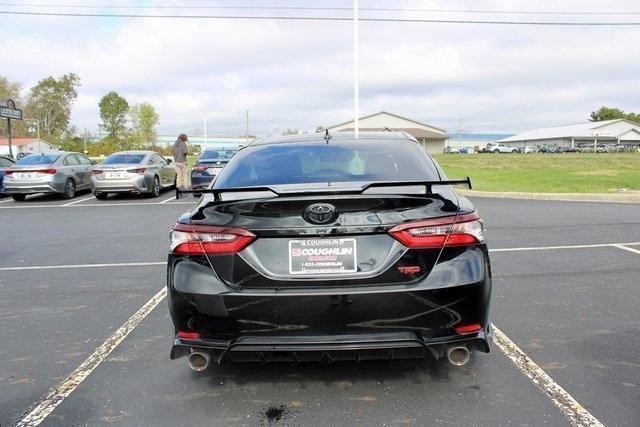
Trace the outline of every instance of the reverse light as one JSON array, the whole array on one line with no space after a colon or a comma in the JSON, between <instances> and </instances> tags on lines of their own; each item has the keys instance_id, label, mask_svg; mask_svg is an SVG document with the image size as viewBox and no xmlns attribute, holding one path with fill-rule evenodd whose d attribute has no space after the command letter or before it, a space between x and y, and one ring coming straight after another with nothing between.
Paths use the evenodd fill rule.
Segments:
<instances>
[{"instance_id":1,"label":"reverse light","mask_svg":"<svg viewBox=\"0 0 640 427\"><path fill-rule=\"evenodd\" d=\"M478 332L482 330L482 326L480 324L476 323L471 323L473 324L462 325L455 327L454 330L459 334L466 334L471 333Z\"/></svg>"},{"instance_id":2,"label":"reverse light","mask_svg":"<svg viewBox=\"0 0 640 427\"><path fill-rule=\"evenodd\" d=\"M238 253L246 247L257 237L252 233L245 229L237 228L202 225L175 224L170 235L170 252L175 254L190 255L230 255Z\"/></svg>"},{"instance_id":3,"label":"reverse light","mask_svg":"<svg viewBox=\"0 0 640 427\"><path fill-rule=\"evenodd\" d=\"M390 230L389 234L406 246L413 249L440 248L444 246L460 246L471 245L484 242L483 225L477 212L454 216L444 217L409 223L399 225Z\"/></svg>"}]
</instances>

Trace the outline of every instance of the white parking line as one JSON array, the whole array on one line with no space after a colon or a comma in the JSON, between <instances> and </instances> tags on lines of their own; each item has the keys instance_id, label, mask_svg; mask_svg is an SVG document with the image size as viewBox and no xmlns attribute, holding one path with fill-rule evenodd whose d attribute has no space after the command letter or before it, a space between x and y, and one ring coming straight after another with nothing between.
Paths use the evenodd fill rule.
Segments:
<instances>
[{"instance_id":1,"label":"white parking line","mask_svg":"<svg viewBox=\"0 0 640 427\"><path fill-rule=\"evenodd\" d=\"M615 244L614 247L624 250L640 255L640 250L626 246L624 245L630 245L628 244ZM631 245L635 245L635 243L631 243Z\"/></svg>"},{"instance_id":2,"label":"white parking line","mask_svg":"<svg viewBox=\"0 0 640 427\"><path fill-rule=\"evenodd\" d=\"M176 198L177 197L173 196L169 198L160 202L160 204L164 204L172 200L175 200Z\"/></svg>"},{"instance_id":3,"label":"white parking line","mask_svg":"<svg viewBox=\"0 0 640 427\"><path fill-rule=\"evenodd\" d=\"M104 342L79 366L62 382L49 390L46 396L34 403L25 413L16 425L20 427L37 426L95 370L130 333L141 323L166 296L166 288L163 287ZM527 378L531 380L561 411L568 418L572 425L581 426L604 426L600 422L547 374L496 326L492 324L494 332L494 342Z\"/></svg>"},{"instance_id":4,"label":"white parking line","mask_svg":"<svg viewBox=\"0 0 640 427\"><path fill-rule=\"evenodd\" d=\"M14 200L10 197L5 200L0 200L0 204L10 202Z\"/></svg>"},{"instance_id":5,"label":"white parking line","mask_svg":"<svg viewBox=\"0 0 640 427\"><path fill-rule=\"evenodd\" d=\"M126 202L122 203L89 203L77 205L64 204L60 205L29 205L5 206L1 206L0 209L30 209L35 208L39 209L46 208L74 208L97 207L129 206L162 205L162 202ZM173 202L163 203L166 205L193 205L197 202L189 202L171 201Z\"/></svg>"},{"instance_id":6,"label":"white parking line","mask_svg":"<svg viewBox=\"0 0 640 427\"><path fill-rule=\"evenodd\" d=\"M44 421L47 416L87 378L109 355L148 315L166 296L166 288L163 287L101 345L77 368L62 382L54 388L50 389L46 396L32 405L17 423L16 426L24 427L29 426L37 426Z\"/></svg>"},{"instance_id":7,"label":"white parking line","mask_svg":"<svg viewBox=\"0 0 640 427\"><path fill-rule=\"evenodd\" d=\"M494 249L490 249L489 252L505 252L528 251L556 250L559 249L577 249L590 248L613 247L618 247L626 245L635 245L640 244L640 242L633 242L629 243L610 243L598 244L576 245L552 246L530 247L508 248Z\"/></svg>"},{"instance_id":8,"label":"white parking line","mask_svg":"<svg viewBox=\"0 0 640 427\"><path fill-rule=\"evenodd\" d=\"M497 327L492 324L494 332L494 342L527 378L529 378L561 411L569 420L571 425L578 426L603 426L603 424L581 405L565 390L558 384Z\"/></svg>"},{"instance_id":9,"label":"white parking line","mask_svg":"<svg viewBox=\"0 0 640 427\"><path fill-rule=\"evenodd\" d=\"M76 200L62 205L63 206L69 206L77 204L91 199L95 200L95 197L93 196L89 197L87 197L83 199Z\"/></svg>"},{"instance_id":10,"label":"white parking line","mask_svg":"<svg viewBox=\"0 0 640 427\"><path fill-rule=\"evenodd\" d=\"M131 263L113 263L91 264L80 264L58 265L28 266L0 267L0 271L13 271L36 270L65 269L99 268L118 267L130 267L151 266L166 265L166 262L133 262Z\"/></svg>"}]
</instances>

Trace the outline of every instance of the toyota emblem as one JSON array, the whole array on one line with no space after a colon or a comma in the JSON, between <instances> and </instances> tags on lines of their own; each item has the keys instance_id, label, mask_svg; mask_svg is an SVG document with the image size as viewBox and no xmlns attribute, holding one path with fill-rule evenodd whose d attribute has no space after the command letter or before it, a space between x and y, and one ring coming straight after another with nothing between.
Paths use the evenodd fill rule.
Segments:
<instances>
[{"instance_id":1,"label":"toyota emblem","mask_svg":"<svg viewBox=\"0 0 640 427\"><path fill-rule=\"evenodd\" d=\"M304 211L303 216L305 220L311 223L318 224L325 224L333 221L336 217L337 212L335 206L327 203L316 203L308 206Z\"/></svg>"}]
</instances>

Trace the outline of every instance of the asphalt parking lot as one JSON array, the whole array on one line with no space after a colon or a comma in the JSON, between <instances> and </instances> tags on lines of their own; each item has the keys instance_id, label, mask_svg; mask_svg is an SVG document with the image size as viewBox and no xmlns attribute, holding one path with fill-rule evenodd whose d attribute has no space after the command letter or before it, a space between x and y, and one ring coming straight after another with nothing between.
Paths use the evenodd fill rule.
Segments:
<instances>
[{"instance_id":1,"label":"asphalt parking lot","mask_svg":"<svg viewBox=\"0 0 640 427\"><path fill-rule=\"evenodd\" d=\"M325 425L364 424L369 425L438 424L475 425L562 425L570 423L566 411L557 405L562 398L545 393L497 344L490 355L478 354L469 365L457 368L429 360L423 361L317 364L227 364L198 375L187 368L184 360L168 360L172 329L163 295L168 228L194 201L189 197L175 201L170 191L157 199L122 197L99 201L85 193L70 201L31 196L24 204L0 198L0 337L0 426L41 421L33 412L43 408L43 425L119 424L124 425L226 424ZM640 318L637 314L640 288L640 210L638 205L492 199L473 199L487 224L494 276L493 323L555 382L592 415L592 421L610 425L640 424Z\"/></svg>"}]
</instances>

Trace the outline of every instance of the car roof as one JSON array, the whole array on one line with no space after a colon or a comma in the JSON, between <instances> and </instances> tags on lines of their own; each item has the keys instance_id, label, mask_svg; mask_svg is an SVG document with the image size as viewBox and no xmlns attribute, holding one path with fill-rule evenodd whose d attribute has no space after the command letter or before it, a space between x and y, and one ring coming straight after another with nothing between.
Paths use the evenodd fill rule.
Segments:
<instances>
[{"instance_id":1,"label":"car roof","mask_svg":"<svg viewBox=\"0 0 640 427\"><path fill-rule=\"evenodd\" d=\"M146 154L144 155L153 154L160 154L156 152L151 150L124 150L122 151L115 152L109 155L122 154Z\"/></svg>"},{"instance_id":2,"label":"car roof","mask_svg":"<svg viewBox=\"0 0 640 427\"><path fill-rule=\"evenodd\" d=\"M270 137L266 137L258 139L249 144L249 146L257 146L277 144L313 142L323 143L327 143L325 137L326 133L314 133L310 134L302 134ZM408 133L404 132L386 131L388 132L359 132L358 140L397 141L412 141L417 143L416 139ZM330 138L328 143L343 141L355 141L355 132L339 132L329 133Z\"/></svg>"}]
</instances>

